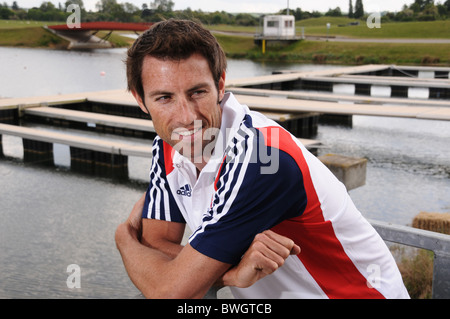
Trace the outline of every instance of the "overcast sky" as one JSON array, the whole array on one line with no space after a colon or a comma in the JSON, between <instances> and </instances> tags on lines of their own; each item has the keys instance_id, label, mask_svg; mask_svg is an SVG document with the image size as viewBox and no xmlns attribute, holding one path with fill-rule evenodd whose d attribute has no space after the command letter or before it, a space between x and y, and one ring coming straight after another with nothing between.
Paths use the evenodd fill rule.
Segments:
<instances>
[{"instance_id":1,"label":"overcast sky","mask_svg":"<svg viewBox=\"0 0 450 319\"><path fill-rule=\"evenodd\" d=\"M206 12L220 11L233 12L275 13L282 9L287 7L288 0L194 0L172 0L175 4L174 10L181 10L189 7L193 10L202 10ZM293 9L299 7L304 11L316 11L325 12L332 8L340 7L343 12L348 12L349 0L289 0L289 7ZM365 12L392 11L390 12L400 11L404 4L410 5L415 0L363 0ZM16 0L20 7L30 8L34 6L38 6L45 0ZM141 9L143 3L150 4L154 0L117 0L118 3L130 2ZM100 0L83 0L86 9L95 11L95 4ZM63 4L67 0L49 0L57 6L59 3ZM0 0L2 3L5 2L11 5L14 0ZM357 0L352 0L354 6ZM435 3L443 2L443 0L439 0Z\"/></svg>"}]
</instances>

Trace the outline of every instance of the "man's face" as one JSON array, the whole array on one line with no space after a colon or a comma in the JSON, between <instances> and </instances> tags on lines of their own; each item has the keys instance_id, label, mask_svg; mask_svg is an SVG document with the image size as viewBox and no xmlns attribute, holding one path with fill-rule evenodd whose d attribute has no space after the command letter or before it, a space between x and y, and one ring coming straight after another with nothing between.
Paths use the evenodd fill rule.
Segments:
<instances>
[{"instance_id":1,"label":"man's face","mask_svg":"<svg viewBox=\"0 0 450 319\"><path fill-rule=\"evenodd\" d=\"M144 92L145 106L139 96L134 91L133 94L144 112L149 111L157 134L166 142L195 163L201 162L205 148L211 142L210 138L206 138L205 132L211 137L211 130L219 129L221 124L221 109L217 102L224 97L225 73L221 77L218 91L208 64L207 60L200 55L195 54L187 59L179 61L163 60L148 56L143 60L142 75L142 80Z\"/></svg>"}]
</instances>

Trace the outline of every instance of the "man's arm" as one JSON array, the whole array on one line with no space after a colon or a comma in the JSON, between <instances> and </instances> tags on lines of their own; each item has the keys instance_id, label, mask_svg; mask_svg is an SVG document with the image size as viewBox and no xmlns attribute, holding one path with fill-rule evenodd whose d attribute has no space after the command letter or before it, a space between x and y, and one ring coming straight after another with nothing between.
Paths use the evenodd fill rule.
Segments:
<instances>
[{"instance_id":1,"label":"man's arm","mask_svg":"<svg viewBox=\"0 0 450 319\"><path fill-rule=\"evenodd\" d=\"M126 269L130 278L137 288L148 298L200 298L204 296L209 289L214 283L230 266L212 259L197 252L189 245L181 249L176 258L157 249L144 245L140 242L141 226L141 214L144 203L145 195L135 205L127 221L119 225L116 231L116 243L121 255Z\"/></svg>"},{"instance_id":2,"label":"man's arm","mask_svg":"<svg viewBox=\"0 0 450 319\"><path fill-rule=\"evenodd\" d=\"M141 213L144 201L143 196L134 207L127 221L119 226L116 232L116 242L126 269L131 279L136 286L146 297L155 298L202 298L211 286L220 279L226 285L242 287L247 287L279 268L290 253L299 254L299 248L291 240L269 231L257 236L254 242L245 255L240 264L227 272L231 266L208 257L198 252L188 244L184 249L178 244L181 240L179 229L178 233L172 229L163 228L160 234L169 234L169 242L160 237L153 245L147 241L148 247L140 242L141 222ZM172 226L179 227L175 224L171 223ZM161 251L152 247L159 247Z\"/></svg>"},{"instance_id":3,"label":"man's arm","mask_svg":"<svg viewBox=\"0 0 450 319\"><path fill-rule=\"evenodd\" d=\"M183 223L170 222L161 220L142 218L142 236L140 241L144 245L162 252L173 259L180 253L183 248L181 244L185 230L185 224Z\"/></svg>"}]
</instances>

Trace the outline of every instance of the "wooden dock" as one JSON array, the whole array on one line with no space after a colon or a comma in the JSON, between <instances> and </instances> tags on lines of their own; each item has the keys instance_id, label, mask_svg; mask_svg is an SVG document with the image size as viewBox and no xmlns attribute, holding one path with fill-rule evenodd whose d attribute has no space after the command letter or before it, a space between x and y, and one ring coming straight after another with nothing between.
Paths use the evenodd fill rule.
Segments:
<instances>
[{"instance_id":1,"label":"wooden dock","mask_svg":"<svg viewBox=\"0 0 450 319\"><path fill-rule=\"evenodd\" d=\"M93 130L98 133L109 133L142 138L147 141L156 135L152 121L139 108L132 94L124 90L110 90L112 91L91 92L39 97L0 99L0 134L18 136L23 140L25 160L53 163L53 143L69 145L71 153L71 166L80 167L89 172L101 170L119 171L118 176L126 175L128 156L151 157L151 146L142 146L90 137L19 126L19 119L80 130ZM330 79L338 83L345 81L372 83L383 84L385 80L397 87L399 83L417 87L428 86L429 88L446 90L450 89L449 80L440 78L448 76L450 69L401 69L411 75L418 72L428 72L429 79L390 78L400 69L382 65L367 65L369 66L350 67L299 73L290 71L277 74L249 79L232 80L227 83L227 91L233 92L240 103L248 105L250 109L259 111L288 129L309 149L314 152L323 146L320 142L304 137L317 129L319 117L323 115L333 115L348 117L355 115L397 117L446 121L450 120L450 99L419 99L340 94L325 92L293 91L297 81L302 81L306 78L318 80Z\"/></svg>"},{"instance_id":2,"label":"wooden dock","mask_svg":"<svg viewBox=\"0 0 450 319\"><path fill-rule=\"evenodd\" d=\"M57 108L55 107L34 107L32 108L27 108L23 110L23 114L30 116L78 122L94 125L99 125L119 128L132 130L136 130L155 133L155 129L151 120L139 119L121 116L117 116L90 112L77 111Z\"/></svg>"},{"instance_id":3,"label":"wooden dock","mask_svg":"<svg viewBox=\"0 0 450 319\"><path fill-rule=\"evenodd\" d=\"M114 141L108 141L103 139L58 132L7 124L0 124L0 136L5 135L16 136L22 138L24 153L23 161L48 166L54 166L54 156L53 152L54 144L60 144L69 146L70 150L70 164L71 170L95 176L110 177L118 179L128 179L128 156L146 157L151 158L152 154L150 141L147 146L141 145L135 145Z\"/></svg>"},{"instance_id":4,"label":"wooden dock","mask_svg":"<svg viewBox=\"0 0 450 319\"><path fill-rule=\"evenodd\" d=\"M333 86L341 84L353 85L356 94L370 96L371 94L371 88L380 87L385 87L390 89L389 97L397 97L408 98L412 89L423 89L427 90L428 97L432 99L450 99L450 79L449 81L450 68L438 67L415 67L380 65L365 65L361 66L338 68L307 72L281 71L276 74L243 79L237 79L228 82L228 88L246 88L293 91L294 90L303 90L324 91L333 92Z\"/></svg>"},{"instance_id":5,"label":"wooden dock","mask_svg":"<svg viewBox=\"0 0 450 319\"><path fill-rule=\"evenodd\" d=\"M126 156L151 157L151 145L145 146L132 145L128 143L114 142L104 140L104 139L75 135L67 133L67 134L34 128L30 128L21 126L5 124L0 124L0 135L2 134L20 137L24 139L37 141L54 144L61 144L77 148L105 153L109 154Z\"/></svg>"},{"instance_id":6,"label":"wooden dock","mask_svg":"<svg viewBox=\"0 0 450 319\"><path fill-rule=\"evenodd\" d=\"M365 65L352 67L341 67L323 70L306 72L282 71L276 74L243 79L230 80L227 84L227 89L237 95L239 101L254 109L261 111L302 112L315 112L325 114L352 116L356 115L398 117L434 120L450 120L450 68L442 67L436 67L376 65ZM353 94L336 93L334 87L338 85L344 85L353 86ZM388 88L389 96L378 96L371 93L371 88ZM411 98L413 90L426 90L427 98ZM423 77L418 76L423 73Z\"/></svg>"},{"instance_id":7,"label":"wooden dock","mask_svg":"<svg viewBox=\"0 0 450 319\"><path fill-rule=\"evenodd\" d=\"M339 67L331 69L304 72L286 71L282 71L277 74L267 75L255 77L235 79L227 81L227 87L250 87L274 84L287 83L297 81L303 78L310 77L326 76L333 77L343 74L366 73L382 71L389 67L388 65L363 65L365 66L347 67Z\"/></svg>"},{"instance_id":8,"label":"wooden dock","mask_svg":"<svg viewBox=\"0 0 450 319\"><path fill-rule=\"evenodd\" d=\"M275 111L292 113L301 112L314 112L326 114L345 115L360 115L371 116L394 117L434 120L450 120L450 106L437 106L433 107L429 106L378 105L364 104L345 104L333 102L327 102L310 100L290 99L275 97L267 97L243 95L236 95L236 98L242 103L247 105L252 109L260 111Z\"/></svg>"},{"instance_id":9,"label":"wooden dock","mask_svg":"<svg viewBox=\"0 0 450 319\"><path fill-rule=\"evenodd\" d=\"M230 87L227 91L232 92L236 95L244 95L266 97L272 97L292 99L308 100L339 103L343 102L347 103L377 105L399 105L420 107L424 106L439 107L449 107L449 101L440 100L401 98L382 97L372 96L360 96L356 95L322 92L294 91L271 90L265 89L258 89L235 87Z\"/></svg>"}]
</instances>

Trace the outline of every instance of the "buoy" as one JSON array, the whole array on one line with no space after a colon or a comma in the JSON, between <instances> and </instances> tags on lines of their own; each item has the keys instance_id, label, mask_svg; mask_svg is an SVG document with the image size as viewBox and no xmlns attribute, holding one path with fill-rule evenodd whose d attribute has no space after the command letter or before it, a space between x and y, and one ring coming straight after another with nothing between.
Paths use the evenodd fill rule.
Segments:
<instances>
[{"instance_id":1,"label":"buoy","mask_svg":"<svg viewBox=\"0 0 450 319\"><path fill-rule=\"evenodd\" d=\"M107 74L103 71L101 71L100 74L101 76L105 76Z\"/></svg>"}]
</instances>

